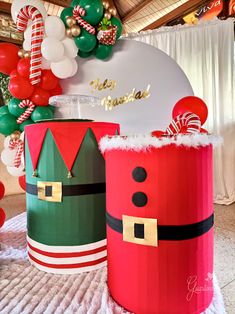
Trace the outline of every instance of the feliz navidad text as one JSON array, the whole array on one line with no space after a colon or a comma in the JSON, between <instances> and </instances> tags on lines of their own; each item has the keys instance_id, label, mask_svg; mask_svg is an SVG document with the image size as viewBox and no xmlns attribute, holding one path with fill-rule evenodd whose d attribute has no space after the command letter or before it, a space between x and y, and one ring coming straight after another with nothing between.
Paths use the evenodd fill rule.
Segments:
<instances>
[{"instance_id":1,"label":"feliz navidad text","mask_svg":"<svg viewBox=\"0 0 235 314\"><path fill-rule=\"evenodd\" d=\"M105 110L111 110L115 107L121 104L123 104L135 101L135 100L139 100L148 98L150 95L150 85L148 85L146 89L142 91L137 91L134 87L130 93L127 93L123 96L115 98L113 98L109 95L105 97L101 100L101 105L105 107ZM90 84L93 88L93 91L98 90L96 91L101 91L105 89L109 89L112 91L116 86L116 81L114 80L106 79L102 82L98 79L91 81Z\"/></svg>"}]
</instances>

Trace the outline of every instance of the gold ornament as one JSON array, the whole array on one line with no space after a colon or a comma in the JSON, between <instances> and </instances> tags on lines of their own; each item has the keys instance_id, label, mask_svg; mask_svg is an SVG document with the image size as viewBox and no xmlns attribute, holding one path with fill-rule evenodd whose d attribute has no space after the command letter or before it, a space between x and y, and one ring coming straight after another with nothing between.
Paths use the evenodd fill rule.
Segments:
<instances>
[{"instance_id":1,"label":"gold ornament","mask_svg":"<svg viewBox=\"0 0 235 314\"><path fill-rule=\"evenodd\" d=\"M72 36L72 32L70 28L66 30L66 32L67 36L71 38Z\"/></svg>"},{"instance_id":2,"label":"gold ornament","mask_svg":"<svg viewBox=\"0 0 235 314\"><path fill-rule=\"evenodd\" d=\"M112 16L111 15L110 13L106 11L104 15L104 17L108 20L110 20Z\"/></svg>"},{"instance_id":3,"label":"gold ornament","mask_svg":"<svg viewBox=\"0 0 235 314\"><path fill-rule=\"evenodd\" d=\"M76 20L72 15L71 17L67 17L66 22L66 23L68 27L73 27L71 26L76 25Z\"/></svg>"},{"instance_id":4,"label":"gold ornament","mask_svg":"<svg viewBox=\"0 0 235 314\"><path fill-rule=\"evenodd\" d=\"M108 9L109 7L109 3L106 1L104 1L102 2L104 9Z\"/></svg>"},{"instance_id":5,"label":"gold ornament","mask_svg":"<svg viewBox=\"0 0 235 314\"><path fill-rule=\"evenodd\" d=\"M75 25L70 28L73 38L74 37L78 37L80 35L81 31L80 27L77 25Z\"/></svg>"},{"instance_id":6,"label":"gold ornament","mask_svg":"<svg viewBox=\"0 0 235 314\"><path fill-rule=\"evenodd\" d=\"M11 140L16 140L20 138L21 131L20 133L20 131L17 131L13 132L10 136Z\"/></svg>"},{"instance_id":7,"label":"gold ornament","mask_svg":"<svg viewBox=\"0 0 235 314\"><path fill-rule=\"evenodd\" d=\"M116 16L117 12L118 11L114 8L109 8L108 12L109 10L109 12L112 16Z\"/></svg>"},{"instance_id":8,"label":"gold ornament","mask_svg":"<svg viewBox=\"0 0 235 314\"><path fill-rule=\"evenodd\" d=\"M30 58L31 55L29 51L26 51L24 54L24 58Z\"/></svg>"},{"instance_id":9,"label":"gold ornament","mask_svg":"<svg viewBox=\"0 0 235 314\"><path fill-rule=\"evenodd\" d=\"M25 51L22 49L21 48L18 52L18 56L21 58L25 57L24 56Z\"/></svg>"}]
</instances>

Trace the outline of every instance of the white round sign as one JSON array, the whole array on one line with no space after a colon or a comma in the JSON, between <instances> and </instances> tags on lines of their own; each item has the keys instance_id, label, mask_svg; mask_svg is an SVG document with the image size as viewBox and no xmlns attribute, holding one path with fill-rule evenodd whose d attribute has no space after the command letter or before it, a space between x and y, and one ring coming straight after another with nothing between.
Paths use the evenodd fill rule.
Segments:
<instances>
[{"instance_id":1,"label":"white round sign","mask_svg":"<svg viewBox=\"0 0 235 314\"><path fill-rule=\"evenodd\" d=\"M62 82L64 94L81 94L97 96L101 99L101 105L93 107L89 106L82 109L82 118L91 119L96 121L115 122L120 124L122 134L148 133L154 130L165 130L171 121L171 116L172 110L176 102L183 97L193 95L193 90L185 74L175 61L162 51L152 46L132 40L123 39L118 41L114 47L112 58L107 61L101 61L93 57L86 59L78 58L78 71L75 76Z\"/></svg>"}]
</instances>

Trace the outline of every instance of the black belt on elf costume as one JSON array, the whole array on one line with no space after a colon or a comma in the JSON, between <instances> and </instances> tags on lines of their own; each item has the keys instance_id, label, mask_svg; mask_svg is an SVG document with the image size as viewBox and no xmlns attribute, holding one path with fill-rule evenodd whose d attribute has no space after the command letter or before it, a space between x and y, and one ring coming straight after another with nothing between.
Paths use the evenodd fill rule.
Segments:
<instances>
[{"instance_id":1,"label":"black belt on elf costume","mask_svg":"<svg viewBox=\"0 0 235 314\"><path fill-rule=\"evenodd\" d=\"M145 237L146 232L148 233L146 239L150 237L152 232L156 236L156 240L172 240L170 241L179 240L186 240L201 236L207 232L213 227L214 221L214 214L213 214L204 220L196 223L184 225L157 225L157 219L142 218L123 215L123 219L118 219L112 216L107 212L106 215L106 221L108 226L115 231L122 234L124 240L124 233L126 233L126 239L130 238L129 242L133 242L141 244L146 244L141 242ZM149 245L157 246L158 245L150 244ZM137 242L134 240L137 239Z\"/></svg>"},{"instance_id":2,"label":"black belt on elf costume","mask_svg":"<svg viewBox=\"0 0 235 314\"><path fill-rule=\"evenodd\" d=\"M29 194L33 195L37 195L39 199L47 201L57 202L61 202L62 197L71 196L78 196L83 195L96 194L105 193L106 191L106 184L104 183L79 184L75 185L64 185L60 182L45 182L39 181L38 180L37 185L27 183L26 186L26 192Z\"/></svg>"}]
</instances>

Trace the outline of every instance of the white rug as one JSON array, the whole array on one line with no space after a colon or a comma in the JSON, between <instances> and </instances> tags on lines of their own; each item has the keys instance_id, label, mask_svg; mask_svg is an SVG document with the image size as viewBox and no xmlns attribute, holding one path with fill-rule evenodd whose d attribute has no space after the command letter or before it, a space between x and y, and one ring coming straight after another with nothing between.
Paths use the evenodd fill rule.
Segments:
<instances>
[{"instance_id":1,"label":"white rug","mask_svg":"<svg viewBox=\"0 0 235 314\"><path fill-rule=\"evenodd\" d=\"M40 314L44 313L49 314L70 314L74 313L83 314L115 314L128 313L115 303L109 295L106 280L106 268L88 273L84 273L77 275L54 275L42 272L30 265L27 258L26 243L26 215L24 213L7 221L0 230L0 243L1 247L0 258L0 314ZM215 288L214 298L211 305L204 314L225 314L222 296L216 279L214 280Z\"/></svg>"}]
</instances>

